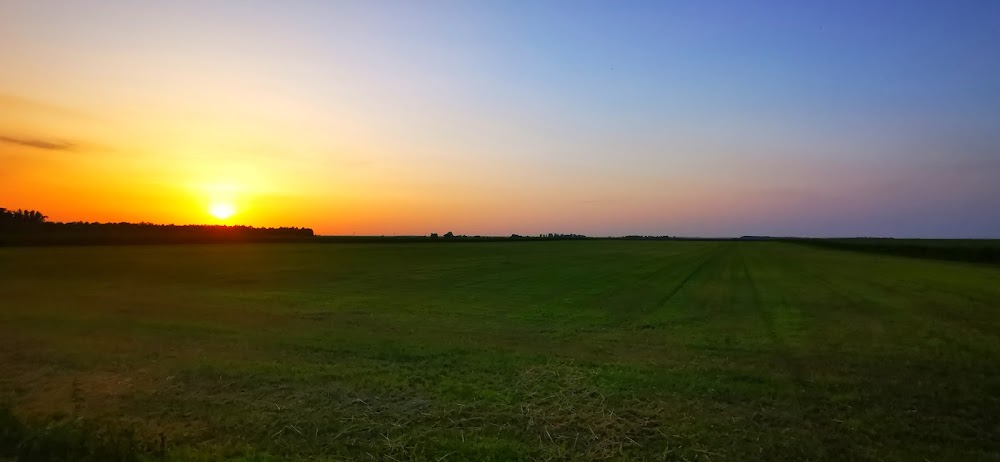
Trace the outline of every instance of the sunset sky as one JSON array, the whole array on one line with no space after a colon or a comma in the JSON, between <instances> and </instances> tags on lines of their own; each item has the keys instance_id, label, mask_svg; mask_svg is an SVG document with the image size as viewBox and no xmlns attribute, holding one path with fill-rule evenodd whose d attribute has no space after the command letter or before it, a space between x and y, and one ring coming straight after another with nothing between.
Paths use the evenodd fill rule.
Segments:
<instances>
[{"instance_id":1,"label":"sunset sky","mask_svg":"<svg viewBox=\"0 0 1000 462\"><path fill-rule=\"evenodd\" d=\"M38 209L56 221L130 221L308 226L323 234L532 234L553 232L598 235L649 234L724 236L750 234L829 236L1000 237L1000 3L996 1L674 1L640 2L538 1L250 1L0 0L0 207ZM227 220L212 215L221 207L235 210Z\"/></svg>"}]
</instances>

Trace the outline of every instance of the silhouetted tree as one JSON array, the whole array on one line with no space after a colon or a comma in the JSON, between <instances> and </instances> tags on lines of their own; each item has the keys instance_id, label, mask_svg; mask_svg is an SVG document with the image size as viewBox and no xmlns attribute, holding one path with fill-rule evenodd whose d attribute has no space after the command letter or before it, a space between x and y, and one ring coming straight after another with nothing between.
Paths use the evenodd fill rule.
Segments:
<instances>
[{"instance_id":1,"label":"silhouetted tree","mask_svg":"<svg viewBox=\"0 0 1000 462\"><path fill-rule=\"evenodd\" d=\"M58 241L105 242L139 242L210 241L296 239L313 236L313 230L308 228L281 227L277 228L258 228L247 226L177 225L161 225L143 222L137 223L46 222L47 217L40 212L31 210L21 210L13 211L0 207L0 237L9 236L15 240L9 242L31 241L35 242Z\"/></svg>"},{"instance_id":2,"label":"silhouetted tree","mask_svg":"<svg viewBox=\"0 0 1000 462\"><path fill-rule=\"evenodd\" d=\"M455 237L453 233L450 231L443 236L445 238L453 238Z\"/></svg>"},{"instance_id":3,"label":"silhouetted tree","mask_svg":"<svg viewBox=\"0 0 1000 462\"><path fill-rule=\"evenodd\" d=\"M12 211L5 208L0 208L0 229L7 230L23 229L37 227L45 223L46 216L37 211L31 210L22 210Z\"/></svg>"}]
</instances>

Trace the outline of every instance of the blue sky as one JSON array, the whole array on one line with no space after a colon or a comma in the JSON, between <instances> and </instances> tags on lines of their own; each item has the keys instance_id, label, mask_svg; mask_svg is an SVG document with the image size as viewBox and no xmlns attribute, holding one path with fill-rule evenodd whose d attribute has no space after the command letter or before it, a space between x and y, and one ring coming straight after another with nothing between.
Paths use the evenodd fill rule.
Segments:
<instances>
[{"instance_id":1,"label":"blue sky","mask_svg":"<svg viewBox=\"0 0 1000 462\"><path fill-rule=\"evenodd\" d=\"M169 2L83 1L46 3L0 0L0 54L8 71L0 76L0 105L6 104L5 138L64 138L94 149L97 161L70 161L14 143L0 144L20 180L0 192L25 203L47 185L30 174L42 168L65 168L54 178L80 194L114 195L78 178L81 167L135 180L114 183L122 191L146 191L152 184L170 191L119 208L42 203L58 218L83 219L95 214L107 218L192 221L200 216L174 206L194 183L239 184L247 212L238 218L254 223L294 221L330 233L419 233L444 227L468 234L574 232L591 234L780 235L879 235L931 237L1000 237L1000 3L994 1L688 2ZM39 109L44 105L104 120L97 129ZM286 213L274 211L291 200L302 207Z\"/></svg>"}]
</instances>

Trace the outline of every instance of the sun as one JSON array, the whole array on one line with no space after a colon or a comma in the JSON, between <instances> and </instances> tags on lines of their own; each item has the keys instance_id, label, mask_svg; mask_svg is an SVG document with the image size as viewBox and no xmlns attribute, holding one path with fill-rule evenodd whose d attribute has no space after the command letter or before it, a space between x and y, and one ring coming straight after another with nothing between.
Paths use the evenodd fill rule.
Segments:
<instances>
[{"instance_id":1,"label":"sun","mask_svg":"<svg viewBox=\"0 0 1000 462\"><path fill-rule=\"evenodd\" d=\"M209 208L209 213L220 220L224 220L232 216L236 211L235 207L229 203L213 203Z\"/></svg>"}]
</instances>

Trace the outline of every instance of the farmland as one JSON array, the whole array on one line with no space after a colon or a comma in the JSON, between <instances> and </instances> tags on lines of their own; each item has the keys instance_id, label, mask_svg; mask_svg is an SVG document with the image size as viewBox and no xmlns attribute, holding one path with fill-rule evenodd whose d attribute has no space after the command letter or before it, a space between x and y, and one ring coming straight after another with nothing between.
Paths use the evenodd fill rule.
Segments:
<instances>
[{"instance_id":1,"label":"farmland","mask_svg":"<svg viewBox=\"0 0 1000 462\"><path fill-rule=\"evenodd\" d=\"M827 248L893 255L981 263L1000 264L1000 240L976 239L902 239L880 238L849 238L845 239L787 239L788 242L810 245Z\"/></svg>"},{"instance_id":2,"label":"farmland","mask_svg":"<svg viewBox=\"0 0 1000 462\"><path fill-rule=\"evenodd\" d=\"M115 432L129 430L127 454L174 460L500 460L563 459L586 460L1000 460L1000 267L843 251L777 242L554 241L398 244L262 244L0 248L0 405L9 409L0 420L0 456L31 455L30 442L59 443L84 455Z\"/></svg>"}]
</instances>

